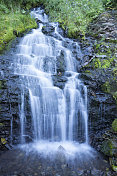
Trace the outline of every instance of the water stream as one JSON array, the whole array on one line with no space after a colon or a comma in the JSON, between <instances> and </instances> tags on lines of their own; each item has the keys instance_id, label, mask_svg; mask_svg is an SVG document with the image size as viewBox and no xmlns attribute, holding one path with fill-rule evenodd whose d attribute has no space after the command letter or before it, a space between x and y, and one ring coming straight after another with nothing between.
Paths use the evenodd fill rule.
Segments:
<instances>
[{"instance_id":1,"label":"water stream","mask_svg":"<svg viewBox=\"0 0 117 176\"><path fill-rule=\"evenodd\" d=\"M31 110L32 117L31 122L31 130L32 134L33 142L38 143L37 148L41 147L41 149L48 147L48 149L52 150L50 146L51 146L57 149L60 146L64 147L66 151L67 150L77 149L76 142L78 145L80 141L88 146L88 124L87 101L87 88L82 82L79 78L79 74L76 69L77 61L73 55L71 47L65 47L64 43L66 39L60 35L57 23L49 23L48 18L44 11L39 8L38 9L34 9L31 13L34 17L40 19L39 28L37 29L33 29L31 33L26 35L19 44L18 49L15 71L15 74L19 74L22 81L22 90L21 99L22 101L20 110L21 136L21 143L25 145L25 138L28 134L27 130L26 125L27 124L24 110L26 105L24 99L25 94L23 89L27 89L29 93L29 102ZM65 76L67 81L66 81L63 89L60 88L54 85L53 79L53 75L59 77ZM41 30L48 24L54 28L54 36L45 35ZM65 69L63 73L57 65L58 60L61 56L61 52L65 54L63 59L65 64L64 67ZM78 43L74 42L75 47L79 49L79 57L82 57L81 51ZM73 41L69 39L69 43L73 43Z\"/></svg>"}]
</instances>

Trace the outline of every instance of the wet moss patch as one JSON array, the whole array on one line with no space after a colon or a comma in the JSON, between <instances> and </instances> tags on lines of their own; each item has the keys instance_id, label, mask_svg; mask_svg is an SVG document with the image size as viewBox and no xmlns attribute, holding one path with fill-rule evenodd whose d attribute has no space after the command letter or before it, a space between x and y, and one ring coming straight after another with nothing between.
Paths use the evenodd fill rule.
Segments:
<instances>
[{"instance_id":1,"label":"wet moss patch","mask_svg":"<svg viewBox=\"0 0 117 176\"><path fill-rule=\"evenodd\" d=\"M115 119L112 124L112 128L114 132L117 132L117 119Z\"/></svg>"}]
</instances>

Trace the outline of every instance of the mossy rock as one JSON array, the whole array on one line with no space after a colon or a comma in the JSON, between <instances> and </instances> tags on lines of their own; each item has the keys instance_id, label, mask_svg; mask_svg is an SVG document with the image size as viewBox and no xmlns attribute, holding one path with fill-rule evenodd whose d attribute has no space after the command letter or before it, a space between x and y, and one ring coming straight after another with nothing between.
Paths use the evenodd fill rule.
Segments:
<instances>
[{"instance_id":1,"label":"mossy rock","mask_svg":"<svg viewBox=\"0 0 117 176\"><path fill-rule=\"evenodd\" d=\"M109 139L105 140L102 144L101 149L102 153L103 153L107 156L113 157L111 156L117 156L117 145L116 141Z\"/></svg>"},{"instance_id":2,"label":"mossy rock","mask_svg":"<svg viewBox=\"0 0 117 176\"><path fill-rule=\"evenodd\" d=\"M5 125L2 123L0 123L0 127L3 127Z\"/></svg>"},{"instance_id":3,"label":"mossy rock","mask_svg":"<svg viewBox=\"0 0 117 176\"><path fill-rule=\"evenodd\" d=\"M1 143L5 145L7 142L5 138L1 138Z\"/></svg>"},{"instance_id":4,"label":"mossy rock","mask_svg":"<svg viewBox=\"0 0 117 176\"><path fill-rule=\"evenodd\" d=\"M117 132L117 119L115 119L112 124L112 128L114 132Z\"/></svg>"},{"instance_id":5,"label":"mossy rock","mask_svg":"<svg viewBox=\"0 0 117 176\"><path fill-rule=\"evenodd\" d=\"M91 74L91 71L90 70L86 70L85 73L90 74Z\"/></svg>"},{"instance_id":6,"label":"mossy rock","mask_svg":"<svg viewBox=\"0 0 117 176\"><path fill-rule=\"evenodd\" d=\"M117 91L113 93L113 96L116 101L116 105L117 103Z\"/></svg>"},{"instance_id":7,"label":"mossy rock","mask_svg":"<svg viewBox=\"0 0 117 176\"><path fill-rule=\"evenodd\" d=\"M112 166L112 170L116 172L117 172L117 166L113 165Z\"/></svg>"},{"instance_id":8,"label":"mossy rock","mask_svg":"<svg viewBox=\"0 0 117 176\"><path fill-rule=\"evenodd\" d=\"M115 100L116 105L117 103L117 93L116 89L117 85L116 77L114 76L113 75L113 80L111 80L111 79L105 82L102 86L102 91L105 91L103 92L108 93L112 95Z\"/></svg>"}]
</instances>

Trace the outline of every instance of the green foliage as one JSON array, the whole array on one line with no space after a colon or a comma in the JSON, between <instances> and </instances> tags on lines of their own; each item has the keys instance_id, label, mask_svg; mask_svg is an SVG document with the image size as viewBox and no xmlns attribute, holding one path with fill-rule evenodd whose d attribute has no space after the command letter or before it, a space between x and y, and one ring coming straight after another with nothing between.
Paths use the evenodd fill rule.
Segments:
<instances>
[{"instance_id":1,"label":"green foliage","mask_svg":"<svg viewBox=\"0 0 117 176\"><path fill-rule=\"evenodd\" d=\"M37 5L43 4L45 7L46 11L50 16L50 20L54 21L58 21L63 29L68 32L68 37L72 37L77 38L79 35L79 33L82 33L85 37L85 33L87 32L87 27L92 20L97 17L100 13L104 11L104 6L106 6L112 2L114 2L114 0L96 0L98 1L92 0L16 0L0 0L0 51L3 50L3 49L8 42L15 37L13 33L14 29L17 33L22 32L26 31L25 30L33 27L34 29L36 26L36 24L32 18L28 15L26 15L24 10L22 9L28 10L32 7L39 6Z\"/></svg>"},{"instance_id":2,"label":"green foliage","mask_svg":"<svg viewBox=\"0 0 117 176\"><path fill-rule=\"evenodd\" d=\"M102 90L107 93L110 93L110 84L107 80L102 86Z\"/></svg>"},{"instance_id":3,"label":"green foliage","mask_svg":"<svg viewBox=\"0 0 117 176\"><path fill-rule=\"evenodd\" d=\"M17 7L20 7L26 9L31 9L29 8L34 7L38 5L39 3L40 5L41 0L16 0L18 1L14 0L0 0L0 4L5 4L8 8L10 10L17 9Z\"/></svg>"},{"instance_id":4,"label":"green foliage","mask_svg":"<svg viewBox=\"0 0 117 176\"><path fill-rule=\"evenodd\" d=\"M102 1L105 6L106 7L110 7L108 8L112 7L117 8L117 1L115 0L102 0Z\"/></svg>"},{"instance_id":5,"label":"green foliage","mask_svg":"<svg viewBox=\"0 0 117 176\"><path fill-rule=\"evenodd\" d=\"M9 13L10 12L8 8L7 8L5 4L0 4L0 13Z\"/></svg>"},{"instance_id":6,"label":"green foliage","mask_svg":"<svg viewBox=\"0 0 117 176\"><path fill-rule=\"evenodd\" d=\"M112 166L112 170L116 172L117 172L117 166L113 165Z\"/></svg>"},{"instance_id":7,"label":"green foliage","mask_svg":"<svg viewBox=\"0 0 117 176\"><path fill-rule=\"evenodd\" d=\"M113 96L116 101L116 105L117 103L117 91L113 93Z\"/></svg>"},{"instance_id":8,"label":"green foliage","mask_svg":"<svg viewBox=\"0 0 117 176\"><path fill-rule=\"evenodd\" d=\"M110 79L103 84L102 87L102 91L103 91L112 95L116 102L117 105L117 90L116 92L117 83L116 76L114 81L114 79L112 80ZM114 78L114 77L113 76L113 78Z\"/></svg>"},{"instance_id":9,"label":"green foliage","mask_svg":"<svg viewBox=\"0 0 117 176\"><path fill-rule=\"evenodd\" d=\"M0 9L0 52L7 46L8 42L16 37L16 33L17 35L28 30L32 28L36 28L37 26L37 25L34 19L28 14L22 13L22 9L20 8L20 4L16 7L14 3L16 3L16 2L12 0L12 3L10 4L11 1L8 2L8 4L9 5L5 5L6 2L7 4L7 1L5 1L5 3L2 1L0 1L1 2L0 7L3 7L1 8ZM15 30L15 34L14 32ZM18 1L17 2L18 4Z\"/></svg>"},{"instance_id":10,"label":"green foliage","mask_svg":"<svg viewBox=\"0 0 117 176\"><path fill-rule=\"evenodd\" d=\"M46 11L49 12L50 16L52 20L60 22L62 28L68 31L68 36L71 37L78 37L79 33L81 33L84 35L87 30L87 28L88 24L102 12L104 11L104 9L102 1L100 0L94 1L96 0L72 0L74 1L68 0L44 0L43 2L45 6Z\"/></svg>"},{"instance_id":11,"label":"green foliage","mask_svg":"<svg viewBox=\"0 0 117 176\"><path fill-rule=\"evenodd\" d=\"M109 156L113 156L113 144L111 140L106 140L102 143L101 150L105 155Z\"/></svg>"},{"instance_id":12,"label":"green foliage","mask_svg":"<svg viewBox=\"0 0 117 176\"><path fill-rule=\"evenodd\" d=\"M114 132L117 132L117 119L115 119L112 124L112 128Z\"/></svg>"},{"instance_id":13,"label":"green foliage","mask_svg":"<svg viewBox=\"0 0 117 176\"><path fill-rule=\"evenodd\" d=\"M114 4L115 0L44 0L42 1L45 6L46 12L48 12L50 16L50 19L54 21L58 21L61 25L62 28L68 32L68 37L72 37L77 38L80 32L81 33L82 33L84 36L87 31L87 27L92 20L96 18L99 14L103 12L108 5L113 4Z\"/></svg>"},{"instance_id":14,"label":"green foliage","mask_svg":"<svg viewBox=\"0 0 117 176\"><path fill-rule=\"evenodd\" d=\"M92 64L94 67L94 68L98 69L96 68L102 69L106 69L112 67L113 63L116 58L114 57L107 58L109 57L105 58L99 57L101 58L95 58L92 63Z\"/></svg>"},{"instance_id":15,"label":"green foliage","mask_svg":"<svg viewBox=\"0 0 117 176\"><path fill-rule=\"evenodd\" d=\"M116 45L112 45L111 43L107 43L103 40L105 39L103 39L97 43L95 43L95 51L98 56L106 56L104 57L97 57L94 59L93 60L92 64L94 68L104 69L111 68L113 67L115 70L116 73L116 65L117 59L115 54L116 52Z\"/></svg>"},{"instance_id":16,"label":"green foliage","mask_svg":"<svg viewBox=\"0 0 117 176\"><path fill-rule=\"evenodd\" d=\"M4 126L4 124L2 123L0 123L0 127Z\"/></svg>"}]
</instances>

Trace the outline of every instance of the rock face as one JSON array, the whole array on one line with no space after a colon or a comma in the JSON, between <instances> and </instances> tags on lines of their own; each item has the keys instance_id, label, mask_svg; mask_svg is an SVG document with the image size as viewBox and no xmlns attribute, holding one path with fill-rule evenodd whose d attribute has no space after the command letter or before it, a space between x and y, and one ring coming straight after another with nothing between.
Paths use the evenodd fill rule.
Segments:
<instances>
[{"instance_id":1,"label":"rock face","mask_svg":"<svg viewBox=\"0 0 117 176\"><path fill-rule=\"evenodd\" d=\"M12 143L12 140L14 140L14 144L17 139L18 134L20 130L19 127L19 107L21 99L20 95L21 91L19 85L19 79L17 75L14 75L14 73L12 67L14 56L13 51L15 49L11 49L11 51L4 55L0 56L0 75L1 73L0 80L0 137L2 140L3 137L6 141L6 144ZM0 148L5 149L9 148L8 145L4 145L1 141ZM18 41L15 41L14 43L14 47L15 45Z\"/></svg>"},{"instance_id":2,"label":"rock face","mask_svg":"<svg viewBox=\"0 0 117 176\"><path fill-rule=\"evenodd\" d=\"M111 130L106 130L103 135L99 138L99 142L100 142L99 148L102 153L109 158L109 162L111 169L115 172L117 172L116 167L117 169L117 136L113 129L109 129Z\"/></svg>"},{"instance_id":3,"label":"rock face","mask_svg":"<svg viewBox=\"0 0 117 176\"><path fill-rule=\"evenodd\" d=\"M93 54L89 57L90 56L85 56L83 61L81 70L82 74L81 73L81 78L88 87L88 96L89 124L89 128L90 144L109 158L111 168L116 173L117 159L117 144L116 129L117 107L117 52L116 54L117 48L116 42L117 40L117 11L111 11L103 13L99 16L89 28L93 37L91 39L93 44L92 48ZM87 41L86 45L83 46L87 46Z\"/></svg>"},{"instance_id":4,"label":"rock face","mask_svg":"<svg viewBox=\"0 0 117 176\"><path fill-rule=\"evenodd\" d=\"M89 118L90 124L89 131L95 130L100 133L103 133L103 130L110 127L110 123L116 118L116 102L112 96L111 94L105 93L104 92L101 88L105 81L105 76L107 75L101 75L101 71L96 70L98 71L90 71L90 73L85 73L81 74L81 78L87 86L88 88L88 102Z\"/></svg>"},{"instance_id":5,"label":"rock face","mask_svg":"<svg viewBox=\"0 0 117 176\"><path fill-rule=\"evenodd\" d=\"M116 24L117 20L116 22L117 14L117 10L113 10L111 11L107 11L103 13L100 15L99 16L90 27L92 35L96 37L97 38L105 38L107 42L108 41L116 43L117 39L117 26Z\"/></svg>"}]
</instances>

